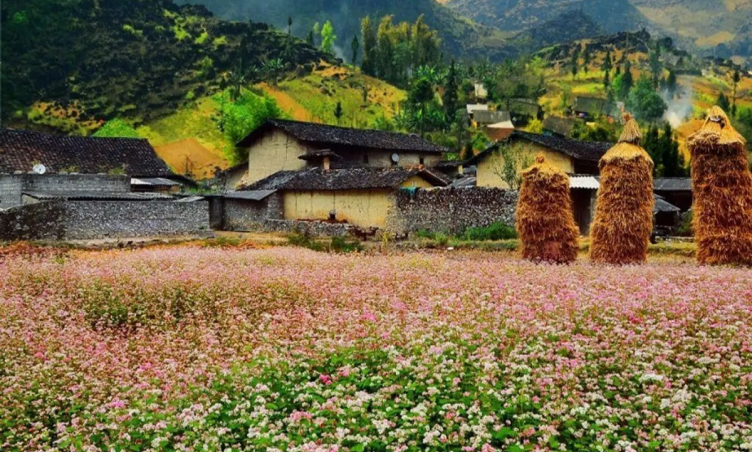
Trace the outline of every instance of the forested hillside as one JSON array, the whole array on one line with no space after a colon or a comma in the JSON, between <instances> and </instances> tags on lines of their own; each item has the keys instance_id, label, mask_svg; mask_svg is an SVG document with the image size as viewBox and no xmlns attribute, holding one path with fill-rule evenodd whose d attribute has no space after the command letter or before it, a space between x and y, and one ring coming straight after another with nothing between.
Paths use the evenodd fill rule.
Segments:
<instances>
[{"instance_id":1,"label":"forested hillside","mask_svg":"<svg viewBox=\"0 0 752 452\"><path fill-rule=\"evenodd\" d=\"M498 60L510 55L510 49L506 44L506 39L513 35L494 28L481 26L464 18L433 0L273 0L178 0L178 3L196 3L205 5L221 18L235 20L253 20L267 23L288 31L288 20L292 21L290 28L294 36L306 37L317 23L321 26L328 20L332 23L337 37L334 50L343 58L349 58L352 38L360 34L360 23L362 18L369 16L377 22L385 15L393 15L395 22L414 22L422 15L427 24L438 31L446 54L469 59L487 58Z\"/></svg>"},{"instance_id":2,"label":"forested hillside","mask_svg":"<svg viewBox=\"0 0 752 452\"><path fill-rule=\"evenodd\" d=\"M266 25L248 22L236 23L216 19L202 6L177 6L169 0L7 0L2 3L2 115L5 123L44 127L70 133L85 133L103 120L119 117L138 123L172 113L185 103L223 86L250 82L268 75L264 71L280 72L306 66L306 71L312 69L314 63L332 58L304 42L277 31Z\"/></svg>"}]
</instances>

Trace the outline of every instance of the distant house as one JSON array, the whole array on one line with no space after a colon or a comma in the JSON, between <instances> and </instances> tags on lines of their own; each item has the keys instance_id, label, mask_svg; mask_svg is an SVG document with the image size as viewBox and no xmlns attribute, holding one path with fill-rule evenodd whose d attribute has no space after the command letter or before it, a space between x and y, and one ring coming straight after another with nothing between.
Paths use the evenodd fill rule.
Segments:
<instances>
[{"instance_id":1,"label":"distant house","mask_svg":"<svg viewBox=\"0 0 752 452\"><path fill-rule=\"evenodd\" d=\"M476 111L485 111L489 110L489 106L486 104L467 104L466 107L467 114L472 117L472 114Z\"/></svg>"},{"instance_id":2,"label":"distant house","mask_svg":"<svg viewBox=\"0 0 752 452\"><path fill-rule=\"evenodd\" d=\"M53 135L32 131L8 129L1 129L0 134L0 173L25 173L32 172L35 166L41 164L46 174L74 173L85 174L126 174L133 177L160 178L172 178L176 176L164 161L160 159L152 146L144 139L118 138L102 138Z\"/></svg>"},{"instance_id":3,"label":"distant house","mask_svg":"<svg viewBox=\"0 0 752 452\"><path fill-rule=\"evenodd\" d=\"M406 134L374 130L365 130L286 120L270 120L242 140L237 146L248 150L248 171L245 182L251 184L281 171L300 171L329 165L331 169L358 168L405 168L420 165L427 167L433 167L437 165L448 150L432 143L414 134Z\"/></svg>"},{"instance_id":4,"label":"distant house","mask_svg":"<svg viewBox=\"0 0 752 452\"><path fill-rule=\"evenodd\" d=\"M545 132L561 137L567 138L571 137L573 130L579 121L575 119L557 116L547 116L544 121L543 125Z\"/></svg>"},{"instance_id":5,"label":"distant house","mask_svg":"<svg viewBox=\"0 0 752 452\"><path fill-rule=\"evenodd\" d=\"M509 109L512 121L516 124L519 123L526 122L532 119L541 119L542 115L542 109L535 99L519 98L514 98L509 101Z\"/></svg>"},{"instance_id":6,"label":"distant house","mask_svg":"<svg viewBox=\"0 0 752 452\"><path fill-rule=\"evenodd\" d=\"M586 142L565 138L515 131L503 144L519 145L528 153L531 160L538 154L543 154L548 162L569 174L598 174L598 161L613 144L609 143ZM503 164L503 158L498 151L500 144L496 143L466 162L466 165L477 164L477 180L478 186L504 188L509 187L499 174L499 169Z\"/></svg>"},{"instance_id":7,"label":"distant house","mask_svg":"<svg viewBox=\"0 0 752 452\"><path fill-rule=\"evenodd\" d=\"M579 117L586 119L596 118L603 115L610 115L608 101L602 98L587 96L580 96L576 98L572 111Z\"/></svg>"},{"instance_id":8,"label":"distant house","mask_svg":"<svg viewBox=\"0 0 752 452\"><path fill-rule=\"evenodd\" d=\"M229 193L226 198L245 203L249 211L260 212L273 212L274 214L254 215L250 223L268 219L289 220L313 220L341 222L364 228L384 228L389 210L393 203L391 197L394 192L402 188L426 188L447 186L450 181L447 177L423 168L397 168L348 168L332 169L312 168L300 171L280 171L238 191ZM236 220L235 227L242 228Z\"/></svg>"},{"instance_id":9,"label":"distant house","mask_svg":"<svg viewBox=\"0 0 752 452\"><path fill-rule=\"evenodd\" d=\"M681 212L685 212L691 209L693 201L692 183L690 178L654 178L654 190L657 195L671 204L679 208Z\"/></svg>"}]
</instances>

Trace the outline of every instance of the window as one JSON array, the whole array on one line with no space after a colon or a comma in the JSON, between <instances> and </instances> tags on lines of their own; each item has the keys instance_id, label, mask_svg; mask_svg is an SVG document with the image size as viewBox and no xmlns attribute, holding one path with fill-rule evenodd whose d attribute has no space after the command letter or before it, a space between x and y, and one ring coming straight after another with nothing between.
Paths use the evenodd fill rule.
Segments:
<instances>
[{"instance_id":1,"label":"window","mask_svg":"<svg viewBox=\"0 0 752 452\"><path fill-rule=\"evenodd\" d=\"M420 157L419 160L419 164L421 165L425 165L425 161L424 157Z\"/></svg>"}]
</instances>

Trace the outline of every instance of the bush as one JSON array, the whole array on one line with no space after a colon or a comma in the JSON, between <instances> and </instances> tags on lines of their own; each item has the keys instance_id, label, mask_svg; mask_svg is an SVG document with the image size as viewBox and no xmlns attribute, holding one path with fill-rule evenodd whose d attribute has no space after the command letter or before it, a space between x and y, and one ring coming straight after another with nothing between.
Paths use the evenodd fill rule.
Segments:
<instances>
[{"instance_id":1,"label":"bush","mask_svg":"<svg viewBox=\"0 0 752 452\"><path fill-rule=\"evenodd\" d=\"M517 239L517 234L514 228L505 224L500 222L497 222L487 227L469 228L465 231L464 238L466 240L479 241L494 241L514 239Z\"/></svg>"},{"instance_id":2,"label":"bush","mask_svg":"<svg viewBox=\"0 0 752 452\"><path fill-rule=\"evenodd\" d=\"M332 237L330 247L330 252L342 253L361 252L364 248L360 242L356 240L348 240L343 237Z\"/></svg>"}]
</instances>

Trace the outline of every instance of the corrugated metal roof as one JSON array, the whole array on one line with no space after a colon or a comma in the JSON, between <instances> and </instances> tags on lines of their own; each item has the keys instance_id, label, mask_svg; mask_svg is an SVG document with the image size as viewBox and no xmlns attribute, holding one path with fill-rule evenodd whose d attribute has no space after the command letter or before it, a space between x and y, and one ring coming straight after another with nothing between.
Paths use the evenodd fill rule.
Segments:
<instances>
[{"instance_id":1,"label":"corrugated metal roof","mask_svg":"<svg viewBox=\"0 0 752 452\"><path fill-rule=\"evenodd\" d=\"M160 186L164 187L183 186L178 182L165 178L161 178L131 178L131 185L142 186Z\"/></svg>"},{"instance_id":2,"label":"corrugated metal roof","mask_svg":"<svg viewBox=\"0 0 752 452\"><path fill-rule=\"evenodd\" d=\"M201 196L189 196L191 197L182 198L177 200L176 202L181 203L185 203L196 202L204 200L205 198Z\"/></svg>"},{"instance_id":3,"label":"corrugated metal roof","mask_svg":"<svg viewBox=\"0 0 752 452\"><path fill-rule=\"evenodd\" d=\"M485 104L468 104L466 105L467 113L471 114L476 111L487 111L489 108L489 106Z\"/></svg>"},{"instance_id":4,"label":"corrugated metal roof","mask_svg":"<svg viewBox=\"0 0 752 452\"><path fill-rule=\"evenodd\" d=\"M159 193L144 193L122 192L103 192L99 191L89 192L47 192L31 191L22 193L25 195L40 200L141 200L145 201L154 200L172 200L173 196Z\"/></svg>"},{"instance_id":5,"label":"corrugated metal roof","mask_svg":"<svg viewBox=\"0 0 752 452\"><path fill-rule=\"evenodd\" d=\"M251 190L247 191L234 191L226 193L224 197L228 199L247 200L256 201L260 201L275 193L278 190Z\"/></svg>"},{"instance_id":6,"label":"corrugated metal roof","mask_svg":"<svg viewBox=\"0 0 752 452\"><path fill-rule=\"evenodd\" d=\"M598 190L600 186L599 181L593 176L579 176L575 175L569 177L570 185L570 189L575 189Z\"/></svg>"}]
</instances>

